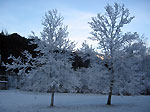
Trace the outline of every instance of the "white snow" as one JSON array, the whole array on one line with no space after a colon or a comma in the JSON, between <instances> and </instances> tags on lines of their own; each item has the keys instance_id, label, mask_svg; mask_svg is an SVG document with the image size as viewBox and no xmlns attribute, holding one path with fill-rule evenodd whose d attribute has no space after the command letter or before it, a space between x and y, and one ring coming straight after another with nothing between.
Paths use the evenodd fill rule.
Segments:
<instances>
[{"instance_id":1,"label":"white snow","mask_svg":"<svg viewBox=\"0 0 150 112\"><path fill-rule=\"evenodd\" d=\"M41 93L29 92L17 90L0 90L0 112L150 112L150 96L112 96L112 105L110 106L105 105L106 103L107 97L106 95L92 94L80 94L56 93L55 98L55 107L51 108L50 106L49 108L50 100L50 93Z\"/></svg>"}]
</instances>

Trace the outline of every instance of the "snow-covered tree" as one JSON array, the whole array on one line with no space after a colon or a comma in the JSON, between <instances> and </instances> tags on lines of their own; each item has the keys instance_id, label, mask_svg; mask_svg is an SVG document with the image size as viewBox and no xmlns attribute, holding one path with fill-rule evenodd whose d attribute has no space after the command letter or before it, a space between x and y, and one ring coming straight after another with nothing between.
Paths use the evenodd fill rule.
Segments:
<instances>
[{"instance_id":1,"label":"snow-covered tree","mask_svg":"<svg viewBox=\"0 0 150 112\"><path fill-rule=\"evenodd\" d=\"M92 46L93 45L89 46L85 40L82 44L82 46L79 51L79 56L81 56L84 60L84 61L88 59L90 59L90 63L93 62L91 63L95 63L95 61L97 57L96 56L97 54Z\"/></svg>"},{"instance_id":2,"label":"snow-covered tree","mask_svg":"<svg viewBox=\"0 0 150 112\"><path fill-rule=\"evenodd\" d=\"M118 74L117 77L117 81L115 82L114 89L114 93L117 94L133 95L137 94L141 94L143 93L145 88L143 83L146 82L143 79L145 76L144 72L142 72L141 67L141 62L143 59L143 57L145 54L146 47L142 43L138 42L140 43L135 43L130 46L127 48L126 49L126 53L125 51L124 56L119 57L117 61L116 59L115 66L115 73ZM119 75L120 73L121 75L121 76Z\"/></svg>"},{"instance_id":3,"label":"snow-covered tree","mask_svg":"<svg viewBox=\"0 0 150 112\"><path fill-rule=\"evenodd\" d=\"M72 42L68 39L67 38L68 35L67 26L63 25L63 19L64 19L62 15L61 17L61 13L60 15L56 9L54 10L50 10L46 13L45 14L42 24L44 27L43 26L43 31L41 33L42 40L47 43L48 43L48 46L52 48L49 49L54 50L61 49L65 49L69 50L68 49L72 50L75 47L73 42ZM71 44L73 45L70 45Z\"/></svg>"},{"instance_id":4,"label":"snow-covered tree","mask_svg":"<svg viewBox=\"0 0 150 112\"><path fill-rule=\"evenodd\" d=\"M135 43L138 43L139 41L139 36L136 32L134 33L128 32L124 34L123 35L122 28L125 26L123 25L129 24L134 17L130 17L130 14L128 9L123 6L125 5L120 5L116 3L115 2L114 6L110 6L109 4L105 7L106 13L102 15L103 14L97 14L97 17L92 17L92 22L89 22L90 25L93 31L90 33L93 35L90 39L98 41L99 47L98 47L104 55L104 63L110 73L109 80L110 84L109 85L109 92L107 104L110 105L111 103L111 99L112 93L114 86L114 84L118 81L117 77L122 77L122 74L117 74L116 71L118 69L114 69L121 63L117 63L117 60L121 57L123 57L126 50L126 48L127 48ZM128 75L127 73L126 75Z\"/></svg>"},{"instance_id":5,"label":"snow-covered tree","mask_svg":"<svg viewBox=\"0 0 150 112\"><path fill-rule=\"evenodd\" d=\"M37 36L33 35L30 37L35 39L35 43L38 44L38 49L37 47L36 51L41 53L39 55L37 58L37 61L41 66L33 72L35 72L35 73L40 71L44 74L39 75L37 78L39 77L38 81L35 83L40 84L41 81L41 86L44 85L45 85L51 89L52 95L51 102L51 106L53 106L54 99L54 95L55 91L57 91L59 87L65 86L65 88L70 88L69 90L71 91L71 87L72 88L78 85L78 83L76 79L75 80L75 75L73 75L73 72L71 68L71 63L69 63L68 59L69 53L73 50L75 46L74 42L72 42L68 39L67 38L68 34L67 30L67 26L64 26L63 23L63 17L56 11L58 10L51 10L46 13L43 21L42 24L44 27L42 32L41 33L42 40L40 42L37 38ZM48 81L44 81L41 79L44 79Z\"/></svg>"},{"instance_id":6,"label":"snow-covered tree","mask_svg":"<svg viewBox=\"0 0 150 112\"><path fill-rule=\"evenodd\" d=\"M32 83L31 85L32 90L41 91L49 90L48 91L52 92L51 101L51 106L53 106L54 102L54 95L55 91L59 91L60 87L61 88L67 89L66 90L71 92L75 91L75 87L78 86L78 81L74 74L74 72L71 68L71 64L63 60L58 59L55 59L55 54L50 54L47 57L43 56L39 58L38 59L38 63L42 65L31 71L28 76L29 76L29 84ZM29 86L28 86L29 88L31 87Z\"/></svg>"},{"instance_id":7,"label":"snow-covered tree","mask_svg":"<svg viewBox=\"0 0 150 112\"><path fill-rule=\"evenodd\" d=\"M13 65L9 66L8 64L7 67L10 68L20 68L19 73L21 72L20 71L26 74L29 83L25 83L28 87L26 88L32 88L32 90L36 90L43 91L46 87L51 93L52 91L51 98L51 102L50 106L54 106L54 93L60 89L60 88L64 88L69 90L70 92L74 91L76 86L79 84L77 78L73 73L73 71L71 68L71 64L68 59L69 59L69 53L73 50L75 46L74 42L71 42L67 37L68 34L66 26L63 26L63 17L56 11L58 10L52 10L47 12L42 23L43 27L44 26L43 30L41 34L42 39L37 36L32 32L34 34L29 37L35 40L30 44L37 44L37 48L34 50L38 53L36 57L37 58L34 58L26 52L25 57L26 55L26 63L21 63L20 59L12 58L14 60ZM30 67L30 70L27 74L25 71L27 67ZM15 60L17 61L20 63L15 63Z\"/></svg>"},{"instance_id":8,"label":"snow-covered tree","mask_svg":"<svg viewBox=\"0 0 150 112\"><path fill-rule=\"evenodd\" d=\"M7 64L3 63L1 64L6 67L6 71L8 71L17 72L16 77L17 75L17 86L16 84L17 87L15 88L21 88L19 87L20 85L19 84L20 80L23 80L18 78L20 77L24 77L26 72L27 74L29 70L34 67L32 63L34 62L32 62L34 58L32 58L32 56L29 52L25 50L26 51L22 52L22 57L23 55L24 59L21 57L20 56L16 58L16 57L11 55L7 58L13 62L11 63L5 63Z\"/></svg>"}]
</instances>

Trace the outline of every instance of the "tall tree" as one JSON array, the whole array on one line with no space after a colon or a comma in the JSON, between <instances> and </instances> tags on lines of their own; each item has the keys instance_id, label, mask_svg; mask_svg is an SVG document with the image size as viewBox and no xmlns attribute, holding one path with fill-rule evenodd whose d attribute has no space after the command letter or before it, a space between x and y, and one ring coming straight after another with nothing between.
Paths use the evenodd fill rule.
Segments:
<instances>
[{"instance_id":1,"label":"tall tree","mask_svg":"<svg viewBox=\"0 0 150 112\"><path fill-rule=\"evenodd\" d=\"M38 52L40 52L40 54L37 58L37 60L42 66L36 71L44 71L46 77L45 78L47 77L47 81L46 83L50 86L52 94L51 98L51 102L50 106L53 106L54 99L54 95L55 91L60 87L58 86L65 86L66 82L67 84L66 88L67 87L73 87L72 85L75 80L74 76L71 75L71 66L68 62L68 60L69 52L73 50L75 46L74 42L72 42L68 39L67 38L68 34L67 30L67 26L64 26L63 23L63 17L59 14L57 10L51 10L46 13L43 21L42 24L44 27L42 32L41 33L42 41L39 41L36 35L29 36L35 39L35 43L38 44L38 48L35 50ZM72 83L70 82L73 77ZM69 82L70 84L67 83Z\"/></svg>"},{"instance_id":2,"label":"tall tree","mask_svg":"<svg viewBox=\"0 0 150 112\"><path fill-rule=\"evenodd\" d=\"M37 44L37 48L34 50L38 53L36 58L33 58L30 54L26 52L24 53L26 57L27 61L24 63L20 63L20 58L17 59L10 57L14 60L18 60L15 62L19 62L17 65L17 63L13 65L5 65L10 68L15 68L14 65L22 68L18 69L20 74L20 71L26 74L25 71L27 67L28 64L31 69L30 72L28 72L27 76L30 81L29 85L33 85L33 89L42 90L45 88L51 88L47 90L49 90L52 92L51 97L51 101L50 106L54 106L54 93L62 87L63 88L68 89L72 92L77 85L78 87L78 81L74 74L73 76L73 71L71 68L71 63L69 63L68 59L69 54L73 49L75 45L74 43L67 39L68 32L67 31L67 26L63 26L63 17L56 11L58 10L50 10L45 15L44 19L42 23L44 27L42 33L41 31L41 35L42 39L38 38L39 37L34 34L29 37L35 40L30 44Z\"/></svg>"},{"instance_id":3,"label":"tall tree","mask_svg":"<svg viewBox=\"0 0 150 112\"><path fill-rule=\"evenodd\" d=\"M107 105L111 105L111 98L114 85L117 80L117 76L115 68L115 67L119 65L117 64L116 60L123 56L125 51L128 46L130 46L135 43L138 42L139 38L139 35L136 33L126 32L128 33L123 34L122 29L125 26L123 25L129 24L134 17L130 17L130 14L128 9L123 6L125 5L120 5L116 3L115 2L114 6L110 6L109 3L105 8L105 14L97 14L97 17L92 17L92 22L89 22L90 25L93 31L90 33L93 35L90 39L98 41L99 47L98 47L104 55L104 61L107 68L110 73L109 82L110 82L109 87L109 93L107 103ZM120 74L119 74L120 76L122 75Z\"/></svg>"}]
</instances>

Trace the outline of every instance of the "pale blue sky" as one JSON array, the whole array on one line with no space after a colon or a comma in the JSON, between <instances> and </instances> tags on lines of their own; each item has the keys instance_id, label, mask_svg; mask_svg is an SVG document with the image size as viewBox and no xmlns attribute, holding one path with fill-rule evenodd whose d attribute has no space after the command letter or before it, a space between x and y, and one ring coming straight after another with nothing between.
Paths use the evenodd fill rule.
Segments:
<instances>
[{"instance_id":1,"label":"pale blue sky","mask_svg":"<svg viewBox=\"0 0 150 112\"><path fill-rule=\"evenodd\" d=\"M125 26L124 31L138 32L140 35L144 34L148 39L147 43L150 43L150 0L0 0L0 30L5 29L10 33L16 32L23 36L28 37L31 33L31 31L34 31L38 36L40 33L41 30L42 32L42 27L41 22L44 15L46 11L53 9L57 9L61 14L64 18L64 25L68 25L69 37L72 40L74 40L78 42L78 46L81 46L81 43L85 40L90 36L89 32L91 31L90 27L87 22L91 21L91 17L96 16L97 13L104 13L104 7L105 7L107 3L112 4L115 2L122 4L125 4L125 7L129 9L131 14L131 16L135 16L135 19L130 23L132 24ZM92 44L96 44L89 40L88 39L88 43Z\"/></svg>"}]
</instances>

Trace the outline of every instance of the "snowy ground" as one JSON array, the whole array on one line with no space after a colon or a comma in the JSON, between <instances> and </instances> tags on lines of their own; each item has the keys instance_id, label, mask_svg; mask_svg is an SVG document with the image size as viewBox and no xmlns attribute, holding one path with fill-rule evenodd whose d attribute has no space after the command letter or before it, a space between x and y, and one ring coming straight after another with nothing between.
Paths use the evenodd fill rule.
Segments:
<instances>
[{"instance_id":1,"label":"snowy ground","mask_svg":"<svg viewBox=\"0 0 150 112\"><path fill-rule=\"evenodd\" d=\"M150 112L150 96L114 96L112 97L112 101L113 105L111 106L109 106L105 105L107 98L108 97L104 95L92 94L65 94L57 93L55 97L55 107L51 108L49 107L50 101L50 94L46 93L40 93L28 92L17 90L0 90L0 112Z\"/></svg>"}]
</instances>

